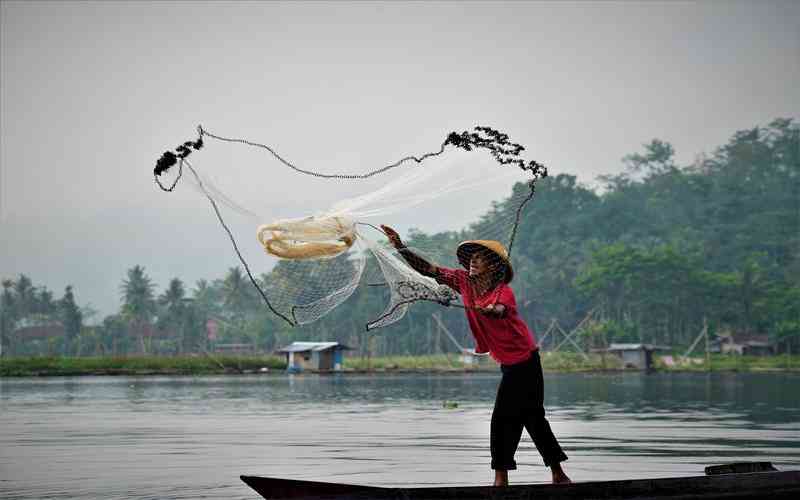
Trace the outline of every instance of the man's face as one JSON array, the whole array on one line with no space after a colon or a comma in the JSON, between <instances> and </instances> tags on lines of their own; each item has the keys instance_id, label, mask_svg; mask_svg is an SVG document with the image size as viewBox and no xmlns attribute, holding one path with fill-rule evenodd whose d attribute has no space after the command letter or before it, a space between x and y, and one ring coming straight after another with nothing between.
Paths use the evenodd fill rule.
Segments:
<instances>
[{"instance_id":1,"label":"man's face","mask_svg":"<svg viewBox=\"0 0 800 500\"><path fill-rule=\"evenodd\" d=\"M471 257L469 265L469 275L474 277L483 276L490 272L492 267L489 260L486 255L482 252L479 251L474 253Z\"/></svg>"}]
</instances>

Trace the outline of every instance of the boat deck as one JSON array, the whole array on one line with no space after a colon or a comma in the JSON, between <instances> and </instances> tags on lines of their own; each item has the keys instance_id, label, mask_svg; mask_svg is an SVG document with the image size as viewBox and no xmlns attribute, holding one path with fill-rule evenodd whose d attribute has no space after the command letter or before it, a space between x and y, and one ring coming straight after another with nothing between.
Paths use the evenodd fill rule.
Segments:
<instances>
[{"instance_id":1,"label":"boat deck","mask_svg":"<svg viewBox=\"0 0 800 500\"><path fill-rule=\"evenodd\" d=\"M795 500L800 498L800 471L770 472L755 472L672 478L580 482L564 485L539 484L533 485L514 485L502 488L484 486L468 487L442 487L390 488L248 476L241 476L242 480L268 500L300 499L311 500L468 500L489 499L493 500L620 499L739 499Z\"/></svg>"}]
</instances>

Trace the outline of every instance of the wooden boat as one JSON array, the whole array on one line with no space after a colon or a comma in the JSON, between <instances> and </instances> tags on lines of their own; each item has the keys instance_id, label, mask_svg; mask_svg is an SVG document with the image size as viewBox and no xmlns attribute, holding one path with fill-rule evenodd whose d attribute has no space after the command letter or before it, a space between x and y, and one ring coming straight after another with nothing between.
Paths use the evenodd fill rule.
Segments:
<instances>
[{"instance_id":1,"label":"wooden boat","mask_svg":"<svg viewBox=\"0 0 800 500\"><path fill-rule=\"evenodd\" d=\"M243 481L268 500L298 499L313 500L466 500L489 499L493 500L602 499L672 499L676 500L703 499L744 499L793 500L800 499L800 471L777 471L767 462L758 462L706 467L706 476L627 480L580 482L564 485L541 484L531 485L513 485L502 488L484 486L470 487L430 487L390 488L249 476L240 476Z\"/></svg>"}]
</instances>

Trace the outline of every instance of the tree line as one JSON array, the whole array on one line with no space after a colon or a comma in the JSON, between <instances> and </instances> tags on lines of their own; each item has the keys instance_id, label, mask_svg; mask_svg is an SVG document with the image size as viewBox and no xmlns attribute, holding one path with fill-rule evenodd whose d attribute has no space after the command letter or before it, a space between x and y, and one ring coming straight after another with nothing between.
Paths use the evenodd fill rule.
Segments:
<instances>
[{"instance_id":1,"label":"tree line","mask_svg":"<svg viewBox=\"0 0 800 500\"><path fill-rule=\"evenodd\" d=\"M514 287L520 313L540 335L553 320L569 330L592 312L592 321L585 324L585 340L601 345L613 342L642 342L679 347L689 345L705 324L716 331L768 335L780 350L800 350L800 128L794 119L776 119L767 125L735 132L726 144L686 165L677 165L672 145L656 138L643 146L643 151L625 156L623 173L599 177L601 187L593 189L579 183L574 175L561 174L542 179L521 220L514 246ZM357 349L360 354L424 354L454 350L454 344L431 317L434 313L462 346L472 346L463 310L426 303L414 304L401 322L367 333L364 324L378 316L387 302L386 291L361 286L346 302L309 326L291 327L268 311L241 268L229 268L222 278L198 281L190 292L183 281L175 277L160 294L141 265L130 268L120 286L120 310L93 327L84 326L81 309L75 305L70 286L58 301L46 288L35 287L27 276L3 280L1 329L4 353L28 354L54 351L63 354L188 353L213 348L206 334L206 321L211 318L219 324L218 342L248 343L266 352L295 340L336 340ZM500 200L470 228L433 234L411 231L407 244L452 254L458 242L480 233L480 228L508 218L514 208L508 200ZM60 321L65 335L45 346L15 338L13 331L34 321ZM256 278L265 287L282 278L280 266Z\"/></svg>"}]
</instances>

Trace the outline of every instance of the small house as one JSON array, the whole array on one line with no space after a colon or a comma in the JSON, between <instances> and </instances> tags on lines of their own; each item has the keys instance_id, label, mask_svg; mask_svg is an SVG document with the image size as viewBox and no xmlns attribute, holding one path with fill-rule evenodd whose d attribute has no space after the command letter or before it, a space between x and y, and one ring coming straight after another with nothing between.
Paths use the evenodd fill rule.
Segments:
<instances>
[{"instance_id":1,"label":"small house","mask_svg":"<svg viewBox=\"0 0 800 500\"><path fill-rule=\"evenodd\" d=\"M624 367L630 367L642 370L650 370L654 367L653 353L657 351L666 351L670 350L668 347L645 344L618 344L612 343L606 351L621 357Z\"/></svg>"},{"instance_id":2,"label":"small house","mask_svg":"<svg viewBox=\"0 0 800 500\"><path fill-rule=\"evenodd\" d=\"M351 348L337 342L294 342L288 346L276 350L276 352L286 354L287 364L287 371L292 372L300 372L305 370L320 371L338 371L342 370L343 364L343 351L352 349Z\"/></svg>"},{"instance_id":3,"label":"small house","mask_svg":"<svg viewBox=\"0 0 800 500\"><path fill-rule=\"evenodd\" d=\"M774 345L770 343L768 335L739 335L726 332L717 335L715 339L710 342L710 352L756 356L769 356L775 354Z\"/></svg>"}]
</instances>

